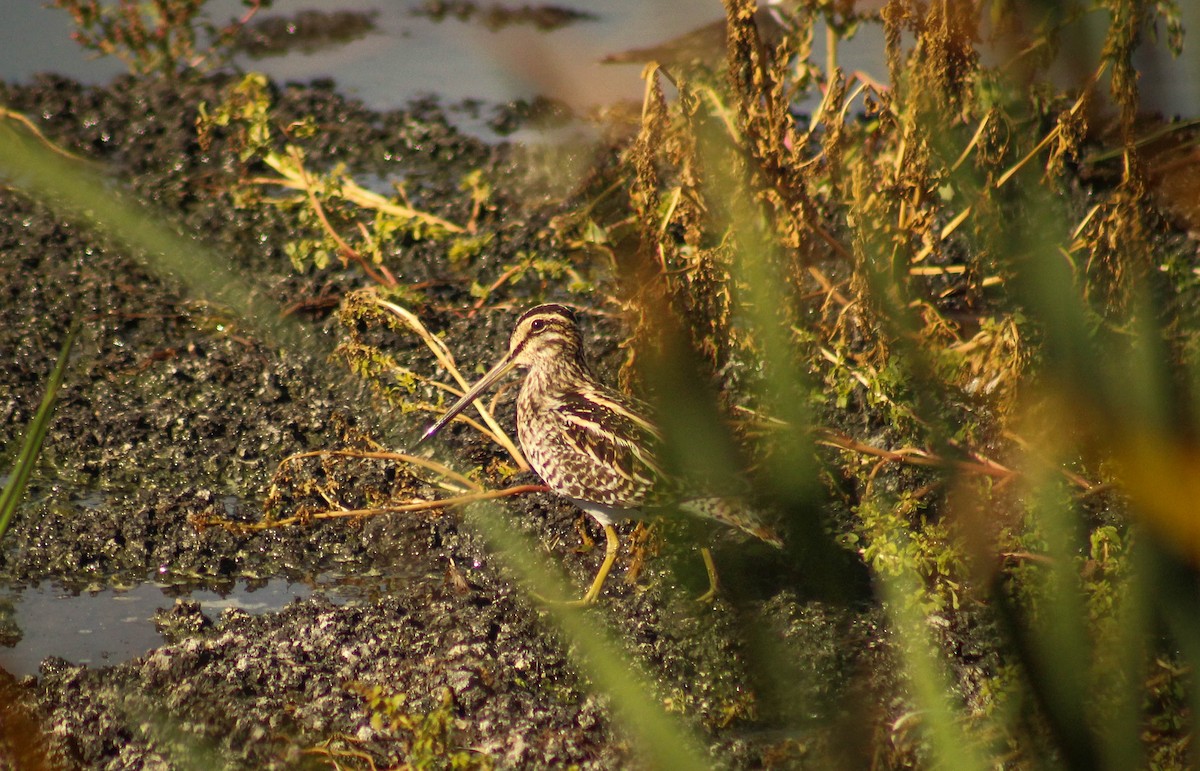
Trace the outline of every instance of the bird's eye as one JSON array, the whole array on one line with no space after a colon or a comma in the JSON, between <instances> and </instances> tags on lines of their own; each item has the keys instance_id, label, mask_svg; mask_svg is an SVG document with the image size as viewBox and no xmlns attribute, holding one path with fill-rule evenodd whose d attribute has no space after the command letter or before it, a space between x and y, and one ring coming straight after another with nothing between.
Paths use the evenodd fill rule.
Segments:
<instances>
[{"instance_id":1,"label":"bird's eye","mask_svg":"<svg viewBox=\"0 0 1200 771\"><path fill-rule=\"evenodd\" d=\"M545 328L547 323L545 319L538 318L540 319L535 319L531 322L530 326L531 332L539 332Z\"/></svg>"}]
</instances>

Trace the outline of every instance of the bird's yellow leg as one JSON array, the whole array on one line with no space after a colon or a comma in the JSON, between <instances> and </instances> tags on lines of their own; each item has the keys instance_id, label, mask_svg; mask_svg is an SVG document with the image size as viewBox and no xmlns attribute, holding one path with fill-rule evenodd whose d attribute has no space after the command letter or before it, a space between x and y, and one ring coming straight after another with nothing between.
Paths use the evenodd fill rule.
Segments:
<instances>
[{"instance_id":1,"label":"bird's yellow leg","mask_svg":"<svg viewBox=\"0 0 1200 771\"><path fill-rule=\"evenodd\" d=\"M568 603L572 605L585 606L593 603L597 598L616 558L619 547L619 540L616 532L612 525L603 525L606 538L606 548L605 557L591 586L582 599Z\"/></svg>"},{"instance_id":2,"label":"bird's yellow leg","mask_svg":"<svg viewBox=\"0 0 1200 771\"><path fill-rule=\"evenodd\" d=\"M709 580L709 589L704 593L696 598L698 602L709 603L715 599L720 590L720 586L715 564L710 550L706 547L702 547L701 553Z\"/></svg>"},{"instance_id":3,"label":"bird's yellow leg","mask_svg":"<svg viewBox=\"0 0 1200 771\"><path fill-rule=\"evenodd\" d=\"M590 605L596 601L615 560L619 549L619 538L614 528L610 525L603 525L606 538L606 548L605 557L593 582L586 594L580 600L566 601L548 599L536 593L532 595L538 601L549 604L559 604L578 607Z\"/></svg>"}]
</instances>

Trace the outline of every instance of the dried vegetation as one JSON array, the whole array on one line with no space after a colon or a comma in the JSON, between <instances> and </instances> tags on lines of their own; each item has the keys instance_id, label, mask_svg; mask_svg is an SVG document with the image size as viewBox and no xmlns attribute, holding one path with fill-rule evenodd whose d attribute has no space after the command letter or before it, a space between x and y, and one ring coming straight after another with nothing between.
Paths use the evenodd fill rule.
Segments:
<instances>
[{"instance_id":1,"label":"dried vegetation","mask_svg":"<svg viewBox=\"0 0 1200 771\"><path fill-rule=\"evenodd\" d=\"M540 254L504 252L504 219L545 216L532 202L507 201L504 214L485 173L465 176L452 216L422 211L399 189L390 198L364 190L343 169L314 173L301 147L312 125L273 126L268 84L251 76L230 88L228 101L202 112L201 134L232 137L240 150L242 202L294 210L300 235L288 248L297 270L357 267L371 287L345 294L338 317L345 333L337 355L399 409L434 412L455 387L437 381L435 361L465 386L444 343L427 332L425 318L450 324L450 337L478 340L473 318L500 318L550 295L603 318L619 314L632 332L621 371L626 381L657 397L671 463L685 471L731 478L744 471L761 503L779 512L792 558L814 585L840 576L832 566L849 556L869 573L873 592L859 599L882 612L901 677L894 690L878 677L886 708L864 709L874 766L1029 767L1181 767L1191 762L1192 669L1200 656L1195 569L1200 559L1195 418L1196 242L1168 225L1152 194L1162 179L1146 149L1166 137L1185 147L1195 142L1184 126L1148 127L1140 118L1134 50L1157 27L1177 49L1182 35L1174 3L1108 0L1050 5L1003 2L888 0L877 16L860 15L853 3L810 0L789 11L787 33L777 46L763 41L752 0L727 0L727 51L720 65L650 63L639 123L543 223ZM403 484L405 494L425 495L434 484L468 496L524 467L520 454L486 408L472 427L504 448L502 459L463 476L440 469L439 482ZM1061 88L1045 74L1082 17L1104 14L1108 34L1082 81ZM888 85L838 66L837 46L863 24L882 24L887 42ZM454 286L402 282L397 240L441 244ZM337 515L337 490L304 483L288 460L278 478L313 503L301 514L266 525ZM374 342L383 327L428 349L398 362ZM784 741L771 762L795 762L807 749ZM827 61L813 60L813 35L824 33ZM422 501L372 500L380 512Z\"/></svg>"}]
</instances>

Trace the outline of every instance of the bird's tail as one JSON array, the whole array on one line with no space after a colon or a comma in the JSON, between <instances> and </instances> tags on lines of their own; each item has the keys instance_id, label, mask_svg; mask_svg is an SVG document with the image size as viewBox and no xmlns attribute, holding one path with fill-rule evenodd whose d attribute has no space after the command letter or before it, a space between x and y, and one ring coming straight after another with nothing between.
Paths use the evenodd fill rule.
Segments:
<instances>
[{"instance_id":1,"label":"bird's tail","mask_svg":"<svg viewBox=\"0 0 1200 771\"><path fill-rule=\"evenodd\" d=\"M778 534L763 522L759 513L739 498L723 497L706 497L680 501L678 505L681 510L718 521L746 532L775 547L782 548L784 544Z\"/></svg>"}]
</instances>

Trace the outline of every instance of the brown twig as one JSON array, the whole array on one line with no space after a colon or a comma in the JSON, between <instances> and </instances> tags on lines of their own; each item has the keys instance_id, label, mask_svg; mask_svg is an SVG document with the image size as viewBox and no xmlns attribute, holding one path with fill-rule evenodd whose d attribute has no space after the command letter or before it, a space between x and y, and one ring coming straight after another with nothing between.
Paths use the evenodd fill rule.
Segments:
<instances>
[{"instance_id":1,"label":"brown twig","mask_svg":"<svg viewBox=\"0 0 1200 771\"><path fill-rule=\"evenodd\" d=\"M883 465L889 462L897 462L920 466L949 468L962 472L991 477L1003 484L1019 476L1019 472L990 459L975 451L962 449L972 460L948 460L934 453L916 448L903 448L899 450L889 450L866 444L844 434L827 429L816 429L819 444L881 458L880 462L872 472L872 476ZM1108 486L1092 482L1068 469L1057 469L1068 482L1082 490L1082 495L1091 495Z\"/></svg>"},{"instance_id":2,"label":"brown twig","mask_svg":"<svg viewBox=\"0 0 1200 771\"><path fill-rule=\"evenodd\" d=\"M385 276L374 270L357 250L352 247L340 235L329 220L323 206L318 197L311 178L303 164L303 157L298 147L288 145L288 150L303 186L303 190L310 206L328 235L336 244L344 266L351 260L358 264L373 282L387 286L396 286L396 280L389 274Z\"/></svg>"},{"instance_id":3,"label":"brown twig","mask_svg":"<svg viewBox=\"0 0 1200 771\"><path fill-rule=\"evenodd\" d=\"M360 739L344 734L335 734L319 744L301 751L302 754L321 756L327 758L334 768L341 768L339 760L343 758L352 758L366 763L370 771L378 771L378 767L371 755L364 751L351 749L337 749L332 745L336 741L344 742L348 745L360 744Z\"/></svg>"},{"instance_id":4,"label":"brown twig","mask_svg":"<svg viewBox=\"0 0 1200 771\"><path fill-rule=\"evenodd\" d=\"M1003 552L999 555L1003 558L1018 561L1023 561L1049 565L1055 564L1054 558L1045 555L1024 551L1019 552Z\"/></svg>"},{"instance_id":5,"label":"brown twig","mask_svg":"<svg viewBox=\"0 0 1200 771\"><path fill-rule=\"evenodd\" d=\"M221 526L232 532L240 533L253 532L320 520L351 518L365 518L390 513L425 511L462 506L471 503L516 495L550 491L546 485L520 485L498 490L479 491L444 499L421 500L363 509L340 509L305 513L285 518L251 523L238 523L219 517L197 518L194 522L198 527Z\"/></svg>"},{"instance_id":6,"label":"brown twig","mask_svg":"<svg viewBox=\"0 0 1200 771\"><path fill-rule=\"evenodd\" d=\"M492 293L517 274L524 270L525 266L518 264L510 267L503 272L484 292L473 305L466 315L467 319L474 318L484 305Z\"/></svg>"},{"instance_id":7,"label":"brown twig","mask_svg":"<svg viewBox=\"0 0 1200 771\"><path fill-rule=\"evenodd\" d=\"M465 392L470 387L455 364L452 354L443 341L431 334L416 315L402 306L379 297L375 292L368 290L359 290L364 301L374 304L394 315L417 334L434 355L440 365L448 372ZM522 453L504 431L484 404L476 401L474 406L490 430L490 436L507 451L522 472L530 468ZM461 414L457 419L464 419Z\"/></svg>"},{"instance_id":8,"label":"brown twig","mask_svg":"<svg viewBox=\"0 0 1200 771\"><path fill-rule=\"evenodd\" d=\"M279 465L280 471L286 464L312 457L351 457L372 459L397 460L431 470L444 477L459 483L463 489L479 492L483 490L482 486L467 477L452 470L442 464L427 458L402 453L382 451L336 450L317 450L294 454L283 459Z\"/></svg>"},{"instance_id":9,"label":"brown twig","mask_svg":"<svg viewBox=\"0 0 1200 771\"><path fill-rule=\"evenodd\" d=\"M27 116L0 106L0 117L20 123L39 141L52 151L72 160L95 166L95 162L70 152L60 147L46 137Z\"/></svg>"},{"instance_id":10,"label":"brown twig","mask_svg":"<svg viewBox=\"0 0 1200 771\"><path fill-rule=\"evenodd\" d=\"M968 473L974 473L1002 480L1012 477L1016 472L1002 465L981 457L974 462L957 460L949 461L933 453L916 448L903 448L899 450L889 450L872 446L854 439L844 434L827 429L818 429L818 443L824 445L881 458L884 462L897 462L926 467L947 467Z\"/></svg>"},{"instance_id":11,"label":"brown twig","mask_svg":"<svg viewBox=\"0 0 1200 771\"><path fill-rule=\"evenodd\" d=\"M814 266L808 266L807 270L810 275L818 284L821 288L823 294L832 299L843 307L848 307L850 302L837 288L821 270Z\"/></svg>"}]
</instances>

